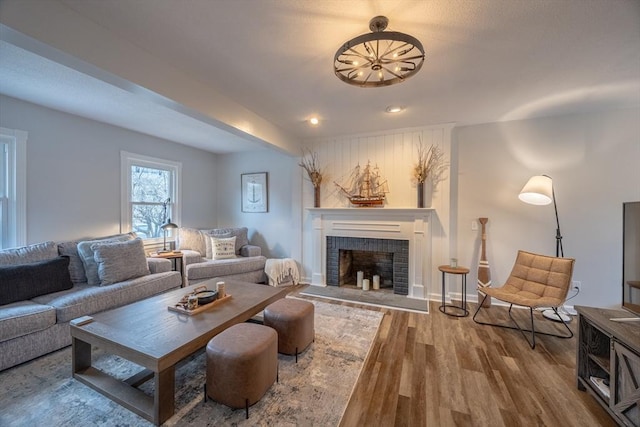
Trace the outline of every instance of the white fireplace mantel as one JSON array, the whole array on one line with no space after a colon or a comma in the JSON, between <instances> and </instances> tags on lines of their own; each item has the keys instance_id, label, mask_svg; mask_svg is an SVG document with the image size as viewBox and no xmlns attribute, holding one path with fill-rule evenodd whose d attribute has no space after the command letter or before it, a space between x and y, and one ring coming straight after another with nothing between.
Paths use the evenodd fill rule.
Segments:
<instances>
[{"instance_id":1,"label":"white fireplace mantel","mask_svg":"<svg viewBox=\"0 0 640 427\"><path fill-rule=\"evenodd\" d=\"M409 298L426 299L429 293L427 287L430 275L432 262L431 235L431 216L434 210L430 208L308 208L312 221L312 279L311 284L317 286L326 286L326 236L375 238L407 240L409 244Z\"/></svg>"}]
</instances>

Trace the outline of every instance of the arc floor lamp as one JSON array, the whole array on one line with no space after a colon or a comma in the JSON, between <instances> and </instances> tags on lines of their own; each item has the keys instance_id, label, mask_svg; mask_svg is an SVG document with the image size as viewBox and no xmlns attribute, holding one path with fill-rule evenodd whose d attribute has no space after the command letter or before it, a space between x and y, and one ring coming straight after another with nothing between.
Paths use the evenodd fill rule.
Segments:
<instances>
[{"instance_id":1,"label":"arc floor lamp","mask_svg":"<svg viewBox=\"0 0 640 427\"><path fill-rule=\"evenodd\" d=\"M564 257L562 239L562 235L560 227L556 200L552 177L545 175L538 175L530 178L521 191L518 196L520 200L526 203L534 205L547 205L553 203L556 222L556 257ZM566 314L567 310L562 306L557 315L552 309L542 311L543 316L551 320L558 321L562 320L566 322L570 321L571 317Z\"/></svg>"},{"instance_id":2,"label":"arc floor lamp","mask_svg":"<svg viewBox=\"0 0 640 427\"><path fill-rule=\"evenodd\" d=\"M532 176L521 191L518 197L522 201L529 204L538 205L547 205L553 202L556 222L556 257L564 257L562 242L562 236L560 228L557 206L552 178L546 175Z\"/></svg>"}]
</instances>

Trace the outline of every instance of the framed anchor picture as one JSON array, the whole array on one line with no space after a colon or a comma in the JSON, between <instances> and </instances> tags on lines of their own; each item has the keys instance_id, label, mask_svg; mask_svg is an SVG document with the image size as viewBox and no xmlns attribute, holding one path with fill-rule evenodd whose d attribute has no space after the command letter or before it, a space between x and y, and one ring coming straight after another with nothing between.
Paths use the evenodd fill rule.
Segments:
<instances>
[{"instance_id":1,"label":"framed anchor picture","mask_svg":"<svg viewBox=\"0 0 640 427\"><path fill-rule=\"evenodd\" d=\"M241 212L258 213L268 212L268 172L260 172L258 173L253 173L241 174L242 201Z\"/></svg>"}]
</instances>

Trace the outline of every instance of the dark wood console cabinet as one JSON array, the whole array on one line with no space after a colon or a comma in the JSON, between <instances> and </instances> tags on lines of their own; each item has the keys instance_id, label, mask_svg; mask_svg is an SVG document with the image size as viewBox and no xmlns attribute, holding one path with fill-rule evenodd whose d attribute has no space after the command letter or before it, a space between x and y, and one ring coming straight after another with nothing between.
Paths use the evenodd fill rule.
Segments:
<instances>
[{"instance_id":1,"label":"dark wood console cabinet","mask_svg":"<svg viewBox=\"0 0 640 427\"><path fill-rule=\"evenodd\" d=\"M612 318L630 318L633 314L620 310L611 310L576 306L579 315L576 376L578 389L589 392L609 413L618 424L625 426L640 427L640 321L630 322L619 322L611 321Z\"/></svg>"}]
</instances>

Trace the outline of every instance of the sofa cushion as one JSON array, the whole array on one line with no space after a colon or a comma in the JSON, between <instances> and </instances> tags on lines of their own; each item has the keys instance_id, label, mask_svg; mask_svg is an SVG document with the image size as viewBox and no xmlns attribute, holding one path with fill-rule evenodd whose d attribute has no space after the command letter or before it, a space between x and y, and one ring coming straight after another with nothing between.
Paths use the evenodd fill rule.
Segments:
<instances>
[{"instance_id":1,"label":"sofa cushion","mask_svg":"<svg viewBox=\"0 0 640 427\"><path fill-rule=\"evenodd\" d=\"M240 253L240 248L249 244L248 237L248 230L245 226L240 228L223 228L206 230L202 230L202 233L206 236L211 236L219 238L227 238L236 237L235 248L235 252L238 256ZM204 256L209 259L213 259L213 253L210 239L205 239L206 253Z\"/></svg>"},{"instance_id":2,"label":"sofa cushion","mask_svg":"<svg viewBox=\"0 0 640 427\"><path fill-rule=\"evenodd\" d=\"M56 309L57 323L67 322L75 318L92 314L138 301L180 286L182 282L180 272L171 271L137 278L121 282L108 286L74 285L73 289L46 295L34 298L33 301L40 304L49 305Z\"/></svg>"},{"instance_id":3,"label":"sofa cushion","mask_svg":"<svg viewBox=\"0 0 640 427\"><path fill-rule=\"evenodd\" d=\"M69 263L69 257L60 257L49 260L30 263L7 266L0 266L0 305L8 304L19 301L28 300L34 297L63 290L70 289L73 285L70 279L68 267Z\"/></svg>"},{"instance_id":4,"label":"sofa cushion","mask_svg":"<svg viewBox=\"0 0 640 427\"><path fill-rule=\"evenodd\" d=\"M151 274L167 272L172 271L172 260L156 257L151 257L146 259L149 270Z\"/></svg>"},{"instance_id":5,"label":"sofa cushion","mask_svg":"<svg viewBox=\"0 0 640 427\"><path fill-rule=\"evenodd\" d=\"M189 280L209 279L219 276L225 276L256 271L264 271L266 260L265 256L259 256L255 257L240 257L232 259L218 260L209 260L199 263L187 265L187 276Z\"/></svg>"},{"instance_id":6,"label":"sofa cushion","mask_svg":"<svg viewBox=\"0 0 640 427\"><path fill-rule=\"evenodd\" d=\"M79 242L77 246L79 255L81 257L85 272L88 285L98 285L100 281L98 274L98 267L94 257L94 252L91 246L97 243L122 242L121 241L133 240L136 237L134 233L128 233L105 238Z\"/></svg>"},{"instance_id":7,"label":"sofa cushion","mask_svg":"<svg viewBox=\"0 0 640 427\"><path fill-rule=\"evenodd\" d=\"M40 261L45 261L59 257L58 256L57 246L55 242L49 241L41 243L15 248L0 251L0 266L32 263Z\"/></svg>"},{"instance_id":8,"label":"sofa cushion","mask_svg":"<svg viewBox=\"0 0 640 427\"><path fill-rule=\"evenodd\" d=\"M133 278L140 277L150 274L144 250L144 245L141 239L137 238L133 240L122 242L100 243L95 243L91 247L94 252L94 259L98 267L98 274L100 281L100 285L109 285Z\"/></svg>"},{"instance_id":9,"label":"sofa cushion","mask_svg":"<svg viewBox=\"0 0 640 427\"><path fill-rule=\"evenodd\" d=\"M228 238L223 238L209 237L212 248L212 259L215 260L227 259L236 258L235 248L236 236Z\"/></svg>"},{"instance_id":10,"label":"sofa cushion","mask_svg":"<svg viewBox=\"0 0 640 427\"><path fill-rule=\"evenodd\" d=\"M9 340L43 330L48 328L56 323L56 313L54 308L50 306L38 304L31 301L20 301L0 307L0 342Z\"/></svg>"},{"instance_id":11,"label":"sofa cushion","mask_svg":"<svg viewBox=\"0 0 640 427\"><path fill-rule=\"evenodd\" d=\"M177 249L182 250L192 250L198 252L203 258L206 254L206 249L205 240L203 235L200 230L194 228L180 227L179 229L177 241Z\"/></svg>"}]
</instances>

